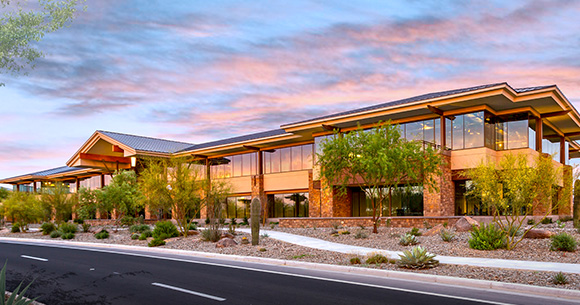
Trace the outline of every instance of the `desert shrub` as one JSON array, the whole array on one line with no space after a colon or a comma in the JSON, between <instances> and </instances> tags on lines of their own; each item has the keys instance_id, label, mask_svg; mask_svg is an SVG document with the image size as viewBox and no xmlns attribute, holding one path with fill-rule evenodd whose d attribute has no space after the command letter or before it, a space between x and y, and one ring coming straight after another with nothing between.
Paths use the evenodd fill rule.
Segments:
<instances>
[{"instance_id":1,"label":"desert shrub","mask_svg":"<svg viewBox=\"0 0 580 305\"><path fill-rule=\"evenodd\" d=\"M565 222L572 221L573 219L573 217L571 216L561 216L560 219L561 222Z\"/></svg>"},{"instance_id":2,"label":"desert shrub","mask_svg":"<svg viewBox=\"0 0 580 305\"><path fill-rule=\"evenodd\" d=\"M415 227L414 227L406 234L409 234L415 236L421 236L422 234L423 233L419 232L419 229Z\"/></svg>"},{"instance_id":3,"label":"desert shrub","mask_svg":"<svg viewBox=\"0 0 580 305\"><path fill-rule=\"evenodd\" d=\"M21 232L20 225L20 223L16 222L14 224L13 222L11 229L11 233L17 233Z\"/></svg>"},{"instance_id":4,"label":"desert shrub","mask_svg":"<svg viewBox=\"0 0 580 305\"><path fill-rule=\"evenodd\" d=\"M344 235L349 235L350 233L351 232L347 230L346 230L339 231L339 234Z\"/></svg>"},{"instance_id":5,"label":"desert shrub","mask_svg":"<svg viewBox=\"0 0 580 305\"><path fill-rule=\"evenodd\" d=\"M141 233L141 236L145 236L146 238L148 237L152 237L153 235L152 231L148 230L149 231L143 231L145 232Z\"/></svg>"},{"instance_id":6,"label":"desert shrub","mask_svg":"<svg viewBox=\"0 0 580 305\"><path fill-rule=\"evenodd\" d=\"M77 225L72 223L65 223L67 222L60 224L58 229L63 233L73 233L73 234L77 232Z\"/></svg>"},{"instance_id":7,"label":"desert shrub","mask_svg":"<svg viewBox=\"0 0 580 305\"><path fill-rule=\"evenodd\" d=\"M163 235L164 239L172 237L177 237L179 234L177 227L170 221L160 221L155 224L155 227L152 233L153 237L159 240L162 235Z\"/></svg>"},{"instance_id":8,"label":"desert shrub","mask_svg":"<svg viewBox=\"0 0 580 305\"><path fill-rule=\"evenodd\" d=\"M361 229L357 231L354 236L356 240L357 239L364 239L368 238L368 236L367 232L362 229Z\"/></svg>"},{"instance_id":9,"label":"desert shrub","mask_svg":"<svg viewBox=\"0 0 580 305\"><path fill-rule=\"evenodd\" d=\"M136 218L128 215L124 216L119 220L120 225L123 226L128 227L133 225L137 223L138 222Z\"/></svg>"},{"instance_id":10,"label":"desert shrub","mask_svg":"<svg viewBox=\"0 0 580 305\"><path fill-rule=\"evenodd\" d=\"M433 227L427 220L424 220L423 224L425 229L429 230L430 229Z\"/></svg>"},{"instance_id":11,"label":"desert shrub","mask_svg":"<svg viewBox=\"0 0 580 305\"><path fill-rule=\"evenodd\" d=\"M63 233L61 237L61 238L66 240L70 239L74 239L75 235L74 233L68 232L67 233Z\"/></svg>"},{"instance_id":12,"label":"desert shrub","mask_svg":"<svg viewBox=\"0 0 580 305\"><path fill-rule=\"evenodd\" d=\"M206 226L207 225L210 224L211 221L210 220L209 216L208 216L205 221Z\"/></svg>"},{"instance_id":13,"label":"desert shrub","mask_svg":"<svg viewBox=\"0 0 580 305\"><path fill-rule=\"evenodd\" d=\"M131 235L131 239L134 240L135 240L139 239L140 235L136 233L134 233Z\"/></svg>"},{"instance_id":14,"label":"desert shrub","mask_svg":"<svg viewBox=\"0 0 580 305\"><path fill-rule=\"evenodd\" d=\"M230 224L235 226L237 223L237 219L234 217L233 216L230 220Z\"/></svg>"},{"instance_id":15,"label":"desert shrub","mask_svg":"<svg viewBox=\"0 0 580 305\"><path fill-rule=\"evenodd\" d=\"M148 244L149 247L155 247L164 245L167 243L164 240L155 238L156 239L151 240Z\"/></svg>"},{"instance_id":16,"label":"desert shrub","mask_svg":"<svg viewBox=\"0 0 580 305\"><path fill-rule=\"evenodd\" d=\"M130 230L131 233L142 233L146 231L150 231L150 229L149 225L143 224L134 224L136 225L132 225L129 230Z\"/></svg>"},{"instance_id":17,"label":"desert shrub","mask_svg":"<svg viewBox=\"0 0 580 305\"><path fill-rule=\"evenodd\" d=\"M551 243L550 250L555 251L562 251L573 252L575 251L577 246L577 242L574 237L566 233L559 233L561 234L554 235L550 237L551 239Z\"/></svg>"},{"instance_id":18,"label":"desert shrub","mask_svg":"<svg viewBox=\"0 0 580 305\"><path fill-rule=\"evenodd\" d=\"M448 221L444 221L446 222L443 222L443 227L446 228L448 227Z\"/></svg>"},{"instance_id":19,"label":"desert shrub","mask_svg":"<svg viewBox=\"0 0 580 305\"><path fill-rule=\"evenodd\" d=\"M137 238L140 240L145 240L149 237L150 237L152 236L148 236L144 234L142 234ZM148 230L147 232L149 232Z\"/></svg>"},{"instance_id":20,"label":"desert shrub","mask_svg":"<svg viewBox=\"0 0 580 305\"><path fill-rule=\"evenodd\" d=\"M382 263L388 264L389 262L388 258L381 254L377 253L371 253L370 256L367 257L366 262L368 264L384 264Z\"/></svg>"},{"instance_id":21,"label":"desert shrub","mask_svg":"<svg viewBox=\"0 0 580 305\"><path fill-rule=\"evenodd\" d=\"M78 219L74 219L73 222L73 223L80 224L82 225L84 222L85 221L81 218L76 218Z\"/></svg>"},{"instance_id":22,"label":"desert shrub","mask_svg":"<svg viewBox=\"0 0 580 305\"><path fill-rule=\"evenodd\" d=\"M505 232L502 231L492 224L487 225L483 224L480 228L474 227L474 229L471 233L471 237L468 241L470 248L480 250L493 250L506 247L507 240Z\"/></svg>"},{"instance_id":23,"label":"desert shrub","mask_svg":"<svg viewBox=\"0 0 580 305\"><path fill-rule=\"evenodd\" d=\"M441 239L445 242L450 242L454 239L455 235L452 231L444 229L440 231L440 235Z\"/></svg>"},{"instance_id":24,"label":"desert shrub","mask_svg":"<svg viewBox=\"0 0 580 305\"><path fill-rule=\"evenodd\" d=\"M51 232L56 230L57 229L55 225L51 222L44 222L40 227L41 230L43 235L49 235Z\"/></svg>"},{"instance_id":25,"label":"desert shrub","mask_svg":"<svg viewBox=\"0 0 580 305\"><path fill-rule=\"evenodd\" d=\"M423 248L420 245L409 250L405 250L400 256L400 259L397 263L398 266L402 268L415 269L423 269L436 267L439 263L439 261L434 259L436 255L428 252Z\"/></svg>"},{"instance_id":26,"label":"desert shrub","mask_svg":"<svg viewBox=\"0 0 580 305\"><path fill-rule=\"evenodd\" d=\"M57 230L56 230L50 233L50 235L51 238L56 238L61 237L62 234L63 233Z\"/></svg>"},{"instance_id":27,"label":"desert shrub","mask_svg":"<svg viewBox=\"0 0 580 305\"><path fill-rule=\"evenodd\" d=\"M561 272L559 272L553 276L551 280L553 281L551 282L557 285L563 285L568 284L569 281L567 276L563 273Z\"/></svg>"},{"instance_id":28,"label":"desert shrub","mask_svg":"<svg viewBox=\"0 0 580 305\"><path fill-rule=\"evenodd\" d=\"M350 264L354 265L355 264L360 264L362 263L360 258L358 257L354 257L350 259Z\"/></svg>"},{"instance_id":29,"label":"desert shrub","mask_svg":"<svg viewBox=\"0 0 580 305\"><path fill-rule=\"evenodd\" d=\"M249 224L249 220L247 216L244 216L242 224L247 225Z\"/></svg>"},{"instance_id":30,"label":"desert shrub","mask_svg":"<svg viewBox=\"0 0 580 305\"><path fill-rule=\"evenodd\" d=\"M201 231L201 236L202 240L207 241L215 242L219 241L221 234L219 231L204 229L206 230Z\"/></svg>"},{"instance_id":31,"label":"desert shrub","mask_svg":"<svg viewBox=\"0 0 580 305\"><path fill-rule=\"evenodd\" d=\"M188 230L197 230L197 222L192 222L188 224Z\"/></svg>"},{"instance_id":32,"label":"desert shrub","mask_svg":"<svg viewBox=\"0 0 580 305\"><path fill-rule=\"evenodd\" d=\"M533 218L529 218L528 220L527 218L527 224L530 225L535 225L535 220Z\"/></svg>"},{"instance_id":33,"label":"desert shrub","mask_svg":"<svg viewBox=\"0 0 580 305\"><path fill-rule=\"evenodd\" d=\"M522 236L524 231L515 226L510 226L507 228L507 232L508 236L512 237L517 236Z\"/></svg>"},{"instance_id":34,"label":"desert shrub","mask_svg":"<svg viewBox=\"0 0 580 305\"><path fill-rule=\"evenodd\" d=\"M543 224L549 224L553 223L553 220L551 218L547 217L546 217L542 219L541 222Z\"/></svg>"},{"instance_id":35,"label":"desert shrub","mask_svg":"<svg viewBox=\"0 0 580 305\"><path fill-rule=\"evenodd\" d=\"M332 222L331 225L331 226L334 230L338 230L339 226L340 228L340 223L336 222Z\"/></svg>"},{"instance_id":36,"label":"desert shrub","mask_svg":"<svg viewBox=\"0 0 580 305\"><path fill-rule=\"evenodd\" d=\"M95 238L98 239L105 239L109 238L109 232L106 230L104 229L99 232L95 234Z\"/></svg>"},{"instance_id":37,"label":"desert shrub","mask_svg":"<svg viewBox=\"0 0 580 305\"><path fill-rule=\"evenodd\" d=\"M411 245L415 245L419 243L419 242L416 237L416 236L409 233L405 233L407 234L402 235L399 240L399 244L405 246Z\"/></svg>"},{"instance_id":38,"label":"desert shrub","mask_svg":"<svg viewBox=\"0 0 580 305\"><path fill-rule=\"evenodd\" d=\"M80 226L82 227L82 231L85 233L88 233L90 231L91 225L88 223L84 223Z\"/></svg>"}]
</instances>

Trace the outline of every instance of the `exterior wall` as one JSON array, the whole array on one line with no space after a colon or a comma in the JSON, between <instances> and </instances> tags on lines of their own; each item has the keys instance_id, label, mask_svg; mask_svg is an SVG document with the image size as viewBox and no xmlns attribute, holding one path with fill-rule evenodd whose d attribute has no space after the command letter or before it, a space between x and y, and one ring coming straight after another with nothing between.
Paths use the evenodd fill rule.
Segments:
<instances>
[{"instance_id":1,"label":"exterior wall","mask_svg":"<svg viewBox=\"0 0 580 305\"><path fill-rule=\"evenodd\" d=\"M423 212L424 216L453 216L455 213L455 187L452 178L451 160L452 160L451 154L447 151L442 152L443 163L441 169L441 175L435 178L436 182L435 188L430 190L427 186L424 189L423 198L424 210Z\"/></svg>"},{"instance_id":2,"label":"exterior wall","mask_svg":"<svg viewBox=\"0 0 580 305\"><path fill-rule=\"evenodd\" d=\"M310 171L308 181L309 186L308 190L309 194L309 217L320 217L322 212L321 209L321 182L319 179L318 181L314 180L314 175L312 171Z\"/></svg>"},{"instance_id":3,"label":"exterior wall","mask_svg":"<svg viewBox=\"0 0 580 305\"><path fill-rule=\"evenodd\" d=\"M304 170L300 171L286 172L281 173L267 174L264 175L264 191L282 191L286 190L307 189L309 188L309 180L310 170Z\"/></svg>"},{"instance_id":4,"label":"exterior wall","mask_svg":"<svg viewBox=\"0 0 580 305\"><path fill-rule=\"evenodd\" d=\"M227 181L231 184L233 193L251 193L252 189L252 177L248 176L243 176L245 177L239 177L224 179Z\"/></svg>"}]
</instances>

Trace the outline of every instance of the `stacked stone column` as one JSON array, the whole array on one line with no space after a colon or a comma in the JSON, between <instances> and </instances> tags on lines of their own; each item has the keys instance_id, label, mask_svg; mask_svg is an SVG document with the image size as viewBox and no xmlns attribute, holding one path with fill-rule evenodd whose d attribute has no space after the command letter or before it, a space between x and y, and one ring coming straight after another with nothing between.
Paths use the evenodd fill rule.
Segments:
<instances>
[{"instance_id":1,"label":"stacked stone column","mask_svg":"<svg viewBox=\"0 0 580 305\"><path fill-rule=\"evenodd\" d=\"M451 161L451 155L449 151L444 151L440 154L442 155L441 175L435 177L435 188L430 190L426 185L423 192L424 204L424 216L453 216L455 213L455 204L454 200L455 188L452 180Z\"/></svg>"}]
</instances>

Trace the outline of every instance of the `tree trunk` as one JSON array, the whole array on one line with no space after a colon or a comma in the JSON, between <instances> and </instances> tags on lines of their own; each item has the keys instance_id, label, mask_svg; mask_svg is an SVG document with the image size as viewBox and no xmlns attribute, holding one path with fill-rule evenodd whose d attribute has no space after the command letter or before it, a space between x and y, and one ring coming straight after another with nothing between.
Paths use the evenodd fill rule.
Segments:
<instances>
[{"instance_id":1,"label":"tree trunk","mask_svg":"<svg viewBox=\"0 0 580 305\"><path fill-rule=\"evenodd\" d=\"M389 187L389 209L388 214L390 218L392 215L392 187Z\"/></svg>"}]
</instances>

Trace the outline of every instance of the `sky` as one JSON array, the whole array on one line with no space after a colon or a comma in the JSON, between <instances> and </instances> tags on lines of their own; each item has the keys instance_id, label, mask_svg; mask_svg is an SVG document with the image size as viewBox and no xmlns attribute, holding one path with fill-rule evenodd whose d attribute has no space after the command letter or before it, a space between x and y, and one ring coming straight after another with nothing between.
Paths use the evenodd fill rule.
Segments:
<instances>
[{"instance_id":1,"label":"sky","mask_svg":"<svg viewBox=\"0 0 580 305\"><path fill-rule=\"evenodd\" d=\"M197 143L278 128L283 124L336 112L432 92L498 82L508 82L513 88L556 84L576 107L580 110L580 1L336 1L152 1L86 0L87 9L68 27L47 35L36 47L47 53L27 75L15 76L0 74L0 81L7 85L0 87L0 179L62 166L97 129Z\"/></svg>"}]
</instances>

